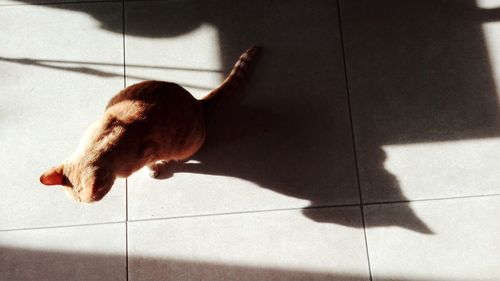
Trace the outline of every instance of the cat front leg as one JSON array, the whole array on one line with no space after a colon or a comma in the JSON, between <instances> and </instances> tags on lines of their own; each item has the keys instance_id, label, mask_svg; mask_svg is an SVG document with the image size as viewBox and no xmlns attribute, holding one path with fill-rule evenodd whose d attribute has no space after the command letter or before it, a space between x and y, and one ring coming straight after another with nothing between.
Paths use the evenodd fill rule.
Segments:
<instances>
[{"instance_id":1,"label":"cat front leg","mask_svg":"<svg viewBox=\"0 0 500 281\"><path fill-rule=\"evenodd\" d=\"M169 161L167 160L161 160L148 164L147 167L148 167L150 171L149 175L153 178L158 179L165 179L170 177L174 174L170 172L169 173L167 168Z\"/></svg>"}]
</instances>

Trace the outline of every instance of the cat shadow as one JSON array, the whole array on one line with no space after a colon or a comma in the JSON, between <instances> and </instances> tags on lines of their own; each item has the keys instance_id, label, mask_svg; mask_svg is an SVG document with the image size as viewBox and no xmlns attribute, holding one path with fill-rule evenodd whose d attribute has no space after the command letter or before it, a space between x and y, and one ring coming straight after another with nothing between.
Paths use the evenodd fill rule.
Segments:
<instances>
[{"instance_id":1,"label":"cat shadow","mask_svg":"<svg viewBox=\"0 0 500 281\"><path fill-rule=\"evenodd\" d=\"M240 178L255 183L262 187L287 196L308 200L311 207L317 207L337 205L354 205L359 204L357 185L352 181L355 176L355 168L352 162L352 152L339 142L335 133L314 137L319 133L313 124L321 124L320 116L311 116L305 119L298 108L286 108L274 109L241 103L212 109L207 115L207 139L201 150L189 160L197 161L184 163L171 163L161 173L159 178L166 179L178 173L192 173ZM409 207L402 207L400 211L401 221L392 220L392 224L397 224L421 233L432 234L431 230L417 217ZM303 215L317 222L341 224L352 227L360 227L358 222L345 218L332 216L317 216L318 212L312 212L308 209L303 209ZM387 172L386 183L395 192L400 192L396 196L405 197L399 190L396 178ZM333 125L328 128L333 132L339 129L339 139L343 138L343 125L338 128Z\"/></svg>"},{"instance_id":2,"label":"cat shadow","mask_svg":"<svg viewBox=\"0 0 500 281\"><path fill-rule=\"evenodd\" d=\"M243 49L256 43L264 47L261 57L255 64L254 72L245 90L237 95L244 96L242 102L218 108L207 113L207 139L205 145L193 158L198 164L177 164L168 166L170 173L187 172L240 178L280 194L309 201L309 207L315 207L360 204L360 198L349 115L340 36L337 22L338 14L336 4L326 1L311 5L305 5L300 1L289 1L281 6L267 1L192 1L155 3L151 6L137 3L126 6L125 15L127 22L125 29L126 35L154 38L173 37L191 32L206 22L217 28L223 69L229 69ZM397 201L407 201L399 186L397 178L384 168L385 154L381 147L385 140L374 137L372 141L370 155L375 155L365 164L377 172L377 185L381 193ZM433 233L427 225L416 215L408 204L401 204L398 218L366 223L368 227L395 225L425 234ZM319 217L305 209L304 215L317 222L338 224L356 227L360 225L341 217Z\"/></svg>"}]
</instances>

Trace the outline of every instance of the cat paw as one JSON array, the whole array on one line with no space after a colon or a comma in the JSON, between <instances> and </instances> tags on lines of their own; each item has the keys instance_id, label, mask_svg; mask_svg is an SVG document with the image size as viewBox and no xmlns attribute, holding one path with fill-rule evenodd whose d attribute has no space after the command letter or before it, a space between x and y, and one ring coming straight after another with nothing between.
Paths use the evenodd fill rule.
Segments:
<instances>
[{"instance_id":1,"label":"cat paw","mask_svg":"<svg viewBox=\"0 0 500 281\"><path fill-rule=\"evenodd\" d=\"M155 179L158 178L158 177L160 173L159 171L155 169L156 170L150 170L149 175L150 177Z\"/></svg>"},{"instance_id":2,"label":"cat paw","mask_svg":"<svg viewBox=\"0 0 500 281\"><path fill-rule=\"evenodd\" d=\"M165 179L171 177L173 174L167 170L168 161L159 161L153 164L149 165L148 164L149 171L149 175L151 178L158 179Z\"/></svg>"}]
</instances>

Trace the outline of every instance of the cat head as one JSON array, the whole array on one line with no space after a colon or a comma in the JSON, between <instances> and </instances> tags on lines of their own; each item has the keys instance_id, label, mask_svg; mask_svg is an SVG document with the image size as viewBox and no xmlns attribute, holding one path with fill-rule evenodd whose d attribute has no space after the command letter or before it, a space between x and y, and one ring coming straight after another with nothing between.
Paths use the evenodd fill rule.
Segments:
<instances>
[{"instance_id":1,"label":"cat head","mask_svg":"<svg viewBox=\"0 0 500 281\"><path fill-rule=\"evenodd\" d=\"M116 177L104 172L100 169L93 167L72 164L68 163L69 164L62 164L50 169L41 175L40 180L41 183L48 186L57 185L63 186L69 195L78 202L91 203L101 200L110 190Z\"/></svg>"}]
</instances>

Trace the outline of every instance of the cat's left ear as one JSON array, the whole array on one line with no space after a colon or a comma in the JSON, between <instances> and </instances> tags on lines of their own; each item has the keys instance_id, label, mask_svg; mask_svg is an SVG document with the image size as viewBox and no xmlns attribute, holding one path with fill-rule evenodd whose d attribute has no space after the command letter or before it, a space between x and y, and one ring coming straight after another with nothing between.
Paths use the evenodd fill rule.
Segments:
<instances>
[{"instance_id":1,"label":"cat's left ear","mask_svg":"<svg viewBox=\"0 0 500 281\"><path fill-rule=\"evenodd\" d=\"M63 185L63 176L64 178L63 169L63 165L59 165L59 166L53 168L42 174L40 178L40 182L45 185Z\"/></svg>"}]
</instances>

